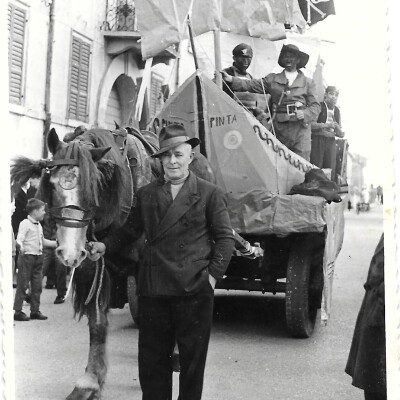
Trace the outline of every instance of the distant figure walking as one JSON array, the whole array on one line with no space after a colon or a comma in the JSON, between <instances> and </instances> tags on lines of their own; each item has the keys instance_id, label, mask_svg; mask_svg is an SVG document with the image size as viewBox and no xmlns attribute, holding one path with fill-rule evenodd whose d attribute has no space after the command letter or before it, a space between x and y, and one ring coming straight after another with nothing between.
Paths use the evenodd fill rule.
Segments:
<instances>
[{"instance_id":1,"label":"distant figure walking","mask_svg":"<svg viewBox=\"0 0 400 400\"><path fill-rule=\"evenodd\" d=\"M376 189L377 196L377 200L379 204L383 204L383 190L382 186L379 185Z\"/></svg>"}]
</instances>

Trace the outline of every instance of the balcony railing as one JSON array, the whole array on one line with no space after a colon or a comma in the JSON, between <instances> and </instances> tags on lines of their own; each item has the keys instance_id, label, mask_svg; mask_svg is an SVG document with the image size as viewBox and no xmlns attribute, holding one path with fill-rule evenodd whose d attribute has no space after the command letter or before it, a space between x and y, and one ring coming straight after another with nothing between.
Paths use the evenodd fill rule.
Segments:
<instances>
[{"instance_id":1,"label":"balcony railing","mask_svg":"<svg viewBox=\"0 0 400 400\"><path fill-rule=\"evenodd\" d=\"M106 31L127 31L136 32L138 31L135 4L134 0L107 0L106 21L104 21L102 29Z\"/></svg>"}]
</instances>

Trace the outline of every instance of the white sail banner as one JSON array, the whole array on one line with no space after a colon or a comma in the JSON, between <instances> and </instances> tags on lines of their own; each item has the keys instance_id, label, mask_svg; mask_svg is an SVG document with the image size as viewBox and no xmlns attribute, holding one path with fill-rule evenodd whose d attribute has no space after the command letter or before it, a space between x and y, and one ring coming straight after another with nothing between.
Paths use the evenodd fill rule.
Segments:
<instances>
[{"instance_id":1,"label":"white sail banner","mask_svg":"<svg viewBox=\"0 0 400 400\"><path fill-rule=\"evenodd\" d=\"M306 21L302 15L297 1L289 0L285 1L279 0L267 0L263 1L257 0L222 0L221 31L234 33L247 36L264 38L270 40L277 40L285 38L286 31L284 25L286 23L297 26L301 29L305 29Z\"/></svg>"},{"instance_id":2,"label":"white sail banner","mask_svg":"<svg viewBox=\"0 0 400 400\"><path fill-rule=\"evenodd\" d=\"M181 42L185 35L186 31L186 22L188 14L191 14L191 23L194 35L196 36L211 30L219 29L220 25L220 21L219 0L139 0L135 3L138 20L138 24L141 35L142 58L146 59L154 56L161 52L170 46Z\"/></svg>"},{"instance_id":3,"label":"white sail banner","mask_svg":"<svg viewBox=\"0 0 400 400\"><path fill-rule=\"evenodd\" d=\"M217 183L228 193L248 193L256 189L275 194L287 194L294 185L303 182L305 172L312 167L310 163L288 149L281 143L247 111L232 99L201 73L193 74L168 100L154 121L153 128L157 134L162 127L171 123L178 123L184 125L189 137L199 136L200 124L204 124L204 135L202 139L210 162L216 175ZM199 113L199 98L204 109ZM200 83L201 92L197 91Z\"/></svg>"},{"instance_id":4,"label":"white sail banner","mask_svg":"<svg viewBox=\"0 0 400 400\"><path fill-rule=\"evenodd\" d=\"M216 30L252 37L264 38L270 40L277 40L285 38L285 30L284 23L295 25L301 29L305 27L306 23L299 8L297 0L204 0L137 0L136 7L139 29L142 36L141 42L143 59L155 56L173 44L179 43L187 36L186 21L188 14L190 17L194 37L209 31Z\"/></svg>"}]
</instances>

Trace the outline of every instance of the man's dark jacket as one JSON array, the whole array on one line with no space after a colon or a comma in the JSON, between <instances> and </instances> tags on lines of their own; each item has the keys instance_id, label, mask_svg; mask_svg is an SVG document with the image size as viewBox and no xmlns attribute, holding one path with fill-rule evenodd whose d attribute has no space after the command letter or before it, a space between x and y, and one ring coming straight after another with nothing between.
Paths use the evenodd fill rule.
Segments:
<instances>
[{"instance_id":1,"label":"man's dark jacket","mask_svg":"<svg viewBox=\"0 0 400 400\"><path fill-rule=\"evenodd\" d=\"M365 295L358 315L345 371L353 378L352 385L369 392L381 393L382 397L386 395L386 350L385 327L385 293L384 270L384 235L382 235L371 261L367 279L365 286Z\"/></svg>"},{"instance_id":2,"label":"man's dark jacket","mask_svg":"<svg viewBox=\"0 0 400 400\"><path fill-rule=\"evenodd\" d=\"M137 193L137 202L133 219L134 229L137 235L143 232L145 236L145 243L143 257L138 275L138 295L149 296L182 296L197 293L208 288L210 274L218 280L222 279L231 257L234 245L233 236L224 194L218 187L198 177L191 172L173 202L166 185L162 179L151 183L141 188Z\"/></svg>"},{"instance_id":3,"label":"man's dark jacket","mask_svg":"<svg viewBox=\"0 0 400 400\"><path fill-rule=\"evenodd\" d=\"M224 92L228 94L231 98L234 98L234 92L231 88L231 83L222 80L222 88ZM223 71L224 71L229 75L234 77L238 75L237 74L235 70L236 67L232 66L229 67L224 69ZM252 75L248 73L246 73L248 79L253 79Z\"/></svg>"}]
</instances>

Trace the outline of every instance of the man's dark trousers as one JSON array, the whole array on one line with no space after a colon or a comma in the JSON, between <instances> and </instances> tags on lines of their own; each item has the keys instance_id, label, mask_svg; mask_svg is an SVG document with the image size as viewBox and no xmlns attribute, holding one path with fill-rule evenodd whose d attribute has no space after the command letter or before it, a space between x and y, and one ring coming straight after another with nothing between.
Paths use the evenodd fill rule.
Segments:
<instances>
[{"instance_id":1,"label":"man's dark trousers","mask_svg":"<svg viewBox=\"0 0 400 400\"><path fill-rule=\"evenodd\" d=\"M56 282L57 296L61 297L65 297L67 289L66 286L67 274L67 270L65 266L59 261L53 248L45 248L43 251L43 276L47 276L47 280L46 285L54 285Z\"/></svg>"},{"instance_id":2,"label":"man's dark trousers","mask_svg":"<svg viewBox=\"0 0 400 400\"><path fill-rule=\"evenodd\" d=\"M213 312L214 292L211 285L200 293L184 296L147 297L139 296L139 377L144 400L170 400L172 396L172 373L171 359L176 339L179 349L180 371L179 400L201 400L205 366L212 322Z\"/></svg>"},{"instance_id":3,"label":"man's dark trousers","mask_svg":"<svg viewBox=\"0 0 400 400\"><path fill-rule=\"evenodd\" d=\"M320 168L331 168L332 171L331 176L331 180L335 181L336 169L336 145L335 138L331 138L320 135L312 135L312 146L311 153L310 162Z\"/></svg>"}]
</instances>

